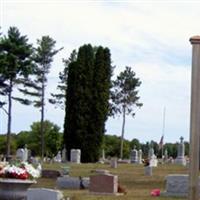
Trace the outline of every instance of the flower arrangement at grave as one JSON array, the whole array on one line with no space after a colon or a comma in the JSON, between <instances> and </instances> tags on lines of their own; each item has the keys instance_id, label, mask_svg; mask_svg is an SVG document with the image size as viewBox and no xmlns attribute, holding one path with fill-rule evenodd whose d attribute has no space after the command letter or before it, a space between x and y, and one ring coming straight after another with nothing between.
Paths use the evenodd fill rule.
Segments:
<instances>
[{"instance_id":1,"label":"flower arrangement at grave","mask_svg":"<svg viewBox=\"0 0 200 200\"><path fill-rule=\"evenodd\" d=\"M142 161L144 165L144 167L146 167L150 165L150 163L149 159L146 159L142 160Z\"/></svg>"},{"instance_id":2,"label":"flower arrangement at grave","mask_svg":"<svg viewBox=\"0 0 200 200\"><path fill-rule=\"evenodd\" d=\"M28 180L26 179L32 180L40 177L41 167L39 164L37 168L33 166L33 165L26 162L18 162L14 161L16 162L5 163L0 165L0 178L11 178L15 179Z\"/></svg>"}]
</instances>

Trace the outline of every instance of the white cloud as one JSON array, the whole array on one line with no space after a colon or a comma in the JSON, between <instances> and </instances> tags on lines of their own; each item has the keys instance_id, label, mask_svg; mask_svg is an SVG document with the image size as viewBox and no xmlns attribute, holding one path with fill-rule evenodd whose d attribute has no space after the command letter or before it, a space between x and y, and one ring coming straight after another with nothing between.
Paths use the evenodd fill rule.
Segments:
<instances>
[{"instance_id":1,"label":"white cloud","mask_svg":"<svg viewBox=\"0 0 200 200\"><path fill-rule=\"evenodd\" d=\"M189 37L200 33L200 26L198 26L200 3L195 1L108 1L63 1L45 0L41 1L21 0L0 0L1 6L1 18L0 22L4 33L6 33L8 27L14 25L18 27L22 34L27 34L31 42L35 43L36 39L48 34L57 41L57 48L64 46L64 50L58 54L52 67L49 81L50 85L49 90L56 88L56 79L58 72L64 68L60 58L67 58L72 50L78 47L84 43L107 46L111 49L113 65L116 65L115 71L115 75L124 69L125 66L131 66L138 76L142 81L140 92L141 100L145 105L138 111L135 119L127 118L127 137L131 139L134 135L143 140L154 138L160 138L162 126L162 111L164 106L167 106L166 132L166 138L170 141L176 140L174 134L185 136L188 140L189 109L190 93L190 78L191 46L189 42ZM18 105L14 112L16 117L13 121L13 130L19 131L23 127L27 128L33 120L37 119L38 115L34 113L30 119L22 120L23 113L27 112L27 108ZM62 127L63 119L63 113L59 111L53 111L49 105L46 111L46 116L57 123ZM109 119L107 126L108 133L116 133L120 134L121 128L119 120L113 120ZM6 126L0 129L1 133L6 130ZM20 118L23 122L19 123ZM7 120L3 118L4 123Z\"/></svg>"}]
</instances>

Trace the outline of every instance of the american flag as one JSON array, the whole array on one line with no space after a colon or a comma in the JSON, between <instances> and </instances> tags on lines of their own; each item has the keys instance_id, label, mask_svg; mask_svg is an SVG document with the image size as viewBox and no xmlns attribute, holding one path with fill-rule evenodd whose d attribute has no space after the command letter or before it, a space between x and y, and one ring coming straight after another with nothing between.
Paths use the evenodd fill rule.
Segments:
<instances>
[{"instance_id":1,"label":"american flag","mask_svg":"<svg viewBox=\"0 0 200 200\"><path fill-rule=\"evenodd\" d=\"M164 134L163 136L162 134L159 144L159 150L162 149L163 145Z\"/></svg>"}]
</instances>

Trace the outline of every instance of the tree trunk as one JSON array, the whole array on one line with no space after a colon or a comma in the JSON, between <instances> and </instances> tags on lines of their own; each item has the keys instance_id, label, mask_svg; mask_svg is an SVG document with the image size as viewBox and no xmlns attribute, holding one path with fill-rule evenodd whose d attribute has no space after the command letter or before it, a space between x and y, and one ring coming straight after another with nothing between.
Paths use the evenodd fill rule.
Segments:
<instances>
[{"instance_id":1,"label":"tree trunk","mask_svg":"<svg viewBox=\"0 0 200 200\"><path fill-rule=\"evenodd\" d=\"M44 77L45 79L44 75L43 73L42 91L41 102L41 127L40 125L41 129L40 132L41 130L41 159L43 163L44 157L44 145L45 147L44 142L44 105L45 101L44 103L45 94L45 90Z\"/></svg>"},{"instance_id":2,"label":"tree trunk","mask_svg":"<svg viewBox=\"0 0 200 200\"><path fill-rule=\"evenodd\" d=\"M11 127L11 123L12 111L11 113L12 109L12 80L10 80L9 88L8 99L8 116L7 131L7 136L6 151L6 160L9 160L10 156L10 143Z\"/></svg>"},{"instance_id":3,"label":"tree trunk","mask_svg":"<svg viewBox=\"0 0 200 200\"><path fill-rule=\"evenodd\" d=\"M126 109L124 105L123 108L123 120L122 127L121 138L120 153L120 158L123 159L123 148L124 136L125 122L125 113Z\"/></svg>"}]
</instances>

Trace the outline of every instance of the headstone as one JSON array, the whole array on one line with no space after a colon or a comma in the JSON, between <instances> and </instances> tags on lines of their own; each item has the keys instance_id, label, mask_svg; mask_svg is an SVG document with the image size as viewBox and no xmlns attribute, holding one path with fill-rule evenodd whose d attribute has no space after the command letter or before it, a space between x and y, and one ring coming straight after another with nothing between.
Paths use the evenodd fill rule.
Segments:
<instances>
[{"instance_id":1,"label":"headstone","mask_svg":"<svg viewBox=\"0 0 200 200\"><path fill-rule=\"evenodd\" d=\"M185 152L185 146L183 140L185 138L181 137L180 138L180 143L178 145L178 149L177 150L178 154L176 159L175 160L175 164L179 164L185 166L186 165Z\"/></svg>"},{"instance_id":2,"label":"headstone","mask_svg":"<svg viewBox=\"0 0 200 200\"><path fill-rule=\"evenodd\" d=\"M70 160L71 162L79 164L81 159L81 153L80 149L71 149L70 158Z\"/></svg>"},{"instance_id":3,"label":"headstone","mask_svg":"<svg viewBox=\"0 0 200 200\"><path fill-rule=\"evenodd\" d=\"M157 167L158 162L157 158L154 154L154 149L152 147L149 149L148 156L149 162L151 167Z\"/></svg>"},{"instance_id":4,"label":"headstone","mask_svg":"<svg viewBox=\"0 0 200 200\"><path fill-rule=\"evenodd\" d=\"M64 177L58 177L56 183L57 188L62 189L78 189L89 188L90 180L88 177L71 177L68 176Z\"/></svg>"},{"instance_id":5,"label":"headstone","mask_svg":"<svg viewBox=\"0 0 200 200\"><path fill-rule=\"evenodd\" d=\"M57 154L54 158L54 161L57 162L61 162L62 161L61 152L59 150Z\"/></svg>"},{"instance_id":6,"label":"headstone","mask_svg":"<svg viewBox=\"0 0 200 200\"><path fill-rule=\"evenodd\" d=\"M64 200L64 197L61 191L51 189L39 188L30 188L32 189L28 189L27 194L27 200Z\"/></svg>"},{"instance_id":7,"label":"headstone","mask_svg":"<svg viewBox=\"0 0 200 200\"><path fill-rule=\"evenodd\" d=\"M135 146L133 150L131 150L131 157L130 155L131 159L131 163L138 163L138 152L135 148Z\"/></svg>"},{"instance_id":8,"label":"headstone","mask_svg":"<svg viewBox=\"0 0 200 200\"><path fill-rule=\"evenodd\" d=\"M100 169L96 169L91 171L92 172L94 172L98 174L110 174L109 170Z\"/></svg>"},{"instance_id":9,"label":"headstone","mask_svg":"<svg viewBox=\"0 0 200 200\"><path fill-rule=\"evenodd\" d=\"M21 149L17 149L16 155L17 156L15 157L21 161L25 161L25 157L24 150L23 148L19 148Z\"/></svg>"},{"instance_id":10,"label":"headstone","mask_svg":"<svg viewBox=\"0 0 200 200\"><path fill-rule=\"evenodd\" d=\"M118 190L118 176L113 175L109 174L98 174L100 175L95 175L90 177L90 180L89 191L94 194L117 194Z\"/></svg>"},{"instance_id":11,"label":"headstone","mask_svg":"<svg viewBox=\"0 0 200 200\"><path fill-rule=\"evenodd\" d=\"M64 166L60 167L62 168L62 176L69 176L70 168L69 166Z\"/></svg>"},{"instance_id":12,"label":"headstone","mask_svg":"<svg viewBox=\"0 0 200 200\"><path fill-rule=\"evenodd\" d=\"M151 147L148 152L148 157L149 161L152 157L156 156L154 154L154 149Z\"/></svg>"},{"instance_id":13,"label":"headstone","mask_svg":"<svg viewBox=\"0 0 200 200\"><path fill-rule=\"evenodd\" d=\"M106 150L102 149L102 160L105 160L105 151Z\"/></svg>"},{"instance_id":14,"label":"headstone","mask_svg":"<svg viewBox=\"0 0 200 200\"><path fill-rule=\"evenodd\" d=\"M29 150L27 149L27 145L25 143L24 150L24 160L22 161L27 161L28 160Z\"/></svg>"},{"instance_id":15,"label":"headstone","mask_svg":"<svg viewBox=\"0 0 200 200\"><path fill-rule=\"evenodd\" d=\"M138 152L138 164L142 164L142 151L141 148Z\"/></svg>"},{"instance_id":16,"label":"headstone","mask_svg":"<svg viewBox=\"0 0 200 200\"><path fill-rule=\"evenodd\" d=\"M47 169L43 169L41 173L42 178L56 178L61 176L62 175L60 171L56 170Z\"/></svg>"},{"instance_id":17,"label":"headstone","mask_svg":"<svg viewBox=\"0 0 200 200\"><path fill-rule=\"evenodd\" d=\"M168 153L167 149L165 149L164 154L164 162L167 162L168 160Z\"/></svg>"},{"instance_id":18,"label":"headstone","mask_svg":"<svg viewBox=\"0 0 200 200\"><path fill-rule=\"evenodd\" d=\"M63 161L65 163L67 160L66 152L67 153L65 146L62 151L62 163Z\"/></svg>"},{"instance_id":19,"label":"headstone","mask_svg":"<svg viewBox=\"0 0 200 200\"><path fill-rule=\"evenodd\" d=\"M117 168L117 158L112 158L110 162L111 169L112 168Z\"/></svg>"},{"instance_id":20,"label":"headstone","mask_svg":"<svg viewBox=\"0 0 200 200\"><path fill-rule=\"evenodd\" d=\"M145 166L144 169L144 175L147 176L152 176L152 166Z\"/></svg>"},{"instance_id":21,"label":"headstone","mask_svg":"<svg viewBox=\"0 0 200 200\"><path fill-rule=\"evenodd\" d=\"M188 194L189 185L188 183L189 179L188 175L180 174L171 174L173 175L168 175L166 178L166 191L163 193L161 194L164 196L169 196L180 197L187 196Z\"/></svg>"}]
</instances>

